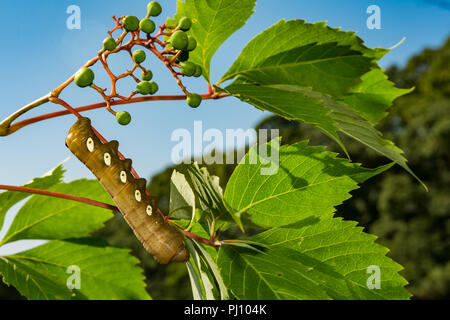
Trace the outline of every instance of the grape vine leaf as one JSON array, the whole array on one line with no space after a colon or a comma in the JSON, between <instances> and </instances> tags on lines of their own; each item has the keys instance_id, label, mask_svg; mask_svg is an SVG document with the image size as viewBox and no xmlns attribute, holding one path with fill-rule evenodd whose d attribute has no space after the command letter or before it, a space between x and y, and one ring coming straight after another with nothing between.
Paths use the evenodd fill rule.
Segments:
<instances>
[{"instance_id":1,"label":"grape vine leaf","mask_svg":"<svg viewBox=\"0 0 450 320\"><path fill-rule=\"evenodd\" d=\"M314 300L331 299L369 300L376 299L387 299L392 300L409 299L410 295L405 288L407 281L397 273L403 268L386 256L388 249L375 243L376 237L362 232L362 228L356 226L356 222L344 221L340 218L324 217L310 217L291 225L273 229L247 239L269 246L264 253L257 253L237 247L224 246L220 249L217 261L225 283L233 294L240 299L310 299ZM376 267L380 271L379 288L371 273Z\"/></svg>"},{"instance_id":2,"label":"grape vine leaf","mask_svg":"<svg viewBox=\"0 0 450 320\"><path fill-rule=\"evenodd\" d=\"M380 132L373 127L368 121L362 118L355 112L344 105L334 100L328 96L307 88L291 85L266 85L244 84L236 83L227 87L226 91L243 101L251 104L260 109L269 111L279 115L287 119L301 121L319 128L326 134L332 138L346 151L338 134L340 132L347 135L392 160L400 165L419 181L427 189L423 183L413 172L407 164L407 160L403 156L403 151L390 141L383 138Z\"/></svg>"},{"instance_id":3,"label":"grape vine leaf","mask_svg":"<svg viewBox=\"0 0 450 320\"><path fill-rule=\"evenodd\" d=\"M198 163L194 163L186 168L188 172L194 193L198 199L200 207L205 213L209 213L211 216L218 217L228 214L222 200L223 196L223 191L219 183L219 178L216 176L210 175L206 167L199 168Z\"/></svg>"},{"instance_id":4,"label":"grape vine leaf","mask_svg":"<svg viewBox=\"0 0 450 320\"><path fill-rule=\"evenodd\" d=\"M321 216L333 213L337 205L350 198L349 192L358 188L358 184L390 168L392 164L373 169L367 169L341 158L336 158L337 154L325 151L323 147L309 147L307 140L288 146L282 146L279 150L279 169L277 173L272 175L261 175L261 170L263 163L257 146L254 146L242 160L231 176L225 191L224 200L231 213L239 219L244 217L259 226L264 227L280 226L290 224L310 216ZM258 159L256 163L252 163L252 159ZM266 144L259 147L266 148Z\"/></svg>"},{"instance_id":5,"label":"grape vine leaf","mask_svg":"<svg viewBox=\"0 0 450 320\"><path fill-rule=\"evenodd\" d=\"M275 86L271 85L260 85L240 83L236 83L227 87L224 91L238 98L242 101L248 103L261 110L271 112L290 120L301 121L305 123L316 127L320 129L327 135L339 144L342 149L347 153L346 147L342 142L338 133L339 128L333 119L329 115L330 111L327 107L323 105L311 94L311 89L291 85L283 87L279 85ZM294 86L297 90L283 90L283 88L293 88Z\"/></svg>"},{"instance_id":6,"label":"grape vine leaf","mask_svg":"<svg viewBox=\"0 0 450 320\"><path fill-rule=\"evenodd\" d=\"M18 240L29 239L40 239L45 240L62 239L84 237L97 230L103 227L104 223L113 217L112 211L77 202L35 195L30 198L22 207L17 214L13 222L4 238L0 243L3 244ZM88 198L102 202L113 204L111 199L97 180L86 180L82 179L69 183L61 183L49 189L57 192L66 193Z\"/></svg>"},{"instance_id":7,"label":"grape vine leaf","mask_svg":"<svg viewBox=\"0 0 450 320\"><path fill-rule=\"evenodd\" d=\"M311 88L315 91L321 92L335 97L340 98L350 91L353 86L361 81L361 77L365 74L373 67L373 63L371 59L362 55L360 52L351 50L349 46L339 46L335 43L317 44L313 43L308 45L285 51L270 57L266 60L248 70L241 70L238 75L247 81L263 85L284 84L297 85L303 87ZM234 74L229 77L234 77Z\"/></svg>"},{"instance_id":8,"label":"grape vine leaf","mask_svg":"<svg viewBox=\"0 0 450 320\"><path fill-rule=\"evenodd\" d=\"M37 189L41 189L45 190L61 182L64 172L62 165L59 165L54 169L47 174L42 177L33 179L32 181L24 186L25 187ZM8 191L0 193L0 229L2 228L6 214L14 205L30 196L28 193L15 192L11 191Z\"/></svg>"},{"instance_id":9,"label":"grape vine leaf","mask_svg":"<svg viewBox=\"0 0 450 320\"><path fill-rule=\"evenodd\" d=\"M369 121L373 124L377 123L385 117L388 113L386 110L392 105L394 100L413 91L415 88L407 89L396 88L380 68L375 68L361 77L362 81L353 88L351 93L347 94L343 100L344 103L350 108L356 112L363 118Z\"/></svg>"},{"instance_id":10,"label":"grape vine leaf","mask_svg":"<svg viewBox=\"0 0 450 320\"><path fill-rule=\"evenodd\" d=\"M196 247L199 254L204 261L208 268L211 276L214 278L214 282L216 286L220 296L220 300L229 300L228 290L225 285L217 265L213 256L217 255L217 252L213 249L210 248L206 249L199 243L193 242ZM209 252L213 252L215 254L212 256Z\"/></svg>"},{"instance_id":11,"label":"grape vine leaf","mask_svg":"<svg viewBox=\"0 0 450 320\"><path fill-rule=\"evenodd\" d=\"M171 177L170 192L170 201L169 205L170 211L170 216L173 218L190 220L192 224L195 217L195 196L193 191L183 174L175 170L174 170Z\"/></svg>"},{"instance_id":12,"label":"grape vine leaf","mask_svg":"<svg viewBox=\"0 0 450 320\"><path fill-rule=\"evenodd\" d=\"M145 289L144 277L141 269L136 265L140 262L129 254L129 250L111 247L102 240L89 239L66 240L62 241L56 240L22 253L0 257L0 272L3 276L3 280L6 284L14 286L22 295L32 300L78 300L82 299L99 300L122 300L151 299ZM68 284L76 284L70 277L77 268L80 273L80 288L69 289Z\"/></svg>"},{"instance_id":13,"label":"grape vine leaf","mask_svg":"<svg viewBox=\"0 0 450 320\"><path fill-rule=\"evenodd\" d=\"M408 166L402 150L395 146L391 141L384 139L371 123L383 117L385 111L396 97L410 92L395 88L375 63L385 51L378 49L373 50L365 47L361 39L352 32L345 32L328 27L323 23L309 24L301 20L285 21L283 20L260 34L249 43L229 70L218 84L238 77L235 81L224 89L216 86L216 90L226 92L262 110L270 111L290 120L298 120L317 127L337 142L347 154L347 151L340 138L338 132L345 134L396 162L412 175L427 188ZM334 71L349 77L348 82L337 79ZM353 60L358 57L352 52L359 52L366 61ZM320 67L323 57L327 57L324 65ZM354 69L344 66L348 63L354 65ZM351 82L359 84L351 87ZM305 67L309 63L311 68ZM332 61L332 66L328 65Z\"/></svg>"},{"instance_id":14,"label":"grape vine leaf","mask_svg":"<svg viewBox=\"0 0 450 320\"><path fill-rule=\"evenodd\" d=\"M195 300L216 300L217 290L214 285L209 273L205 264L205 262L202 258L201 253L197 249L193 241L186 240L186 245L191 255L187 267L193 291L193 295Z\"/></svg>"},{"instance_id":15,"label":"grape vine leaf","mask_svg":"<svg viewBox=\"0 0 450 320\"><path fill-rule=\"evenodd\" d=\"M210 82L210 63L213 56L219 48L234 32L243 27L248 19L254 13L253 9L256 3L256 0L186 0L184 1L178 0L177 5L177 12L174 19L178 21L181 17L188 16L193 22L192 29L187 33L191 35L198 41L198 46L190 55L190 61L200 65L203 69L203 74L207 81Z\"/></svg>"},{"instance_id":16,"label":"grape vine leaf","mask_svg":"<svg viewBox=\"0 0 450 320\"><path fill-rule=\"evenodd\" d=\"M366 47L363 43L362 39L356 36L355 32L349 31L342 31L327 26L325 22L311 23L306 23L305 20L294 20L288 21L282 20L261 33L248 43L232 66L223 76L219 84L236 76L243 71L252 69L271 57L284 52L314 43L322 44L334 42L341 46L349 46L352 50L361 52L365 56L377 60L381 59L389 50L380 48L372 49Z\"/></svg>"}]
</instances>

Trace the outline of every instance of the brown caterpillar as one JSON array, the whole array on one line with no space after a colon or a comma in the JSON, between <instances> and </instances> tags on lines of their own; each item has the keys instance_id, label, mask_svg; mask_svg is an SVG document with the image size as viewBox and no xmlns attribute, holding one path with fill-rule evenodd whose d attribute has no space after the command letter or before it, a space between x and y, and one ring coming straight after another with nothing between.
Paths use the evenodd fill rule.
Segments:
<instances>
[{"instance_id":1,"label":"brown caterpillar","mask_svg":"<svg viewBox=\"0 0 450 320\"><path fill-rule=\"evenodd\" d=\"M164 264L171 262L186 262L189 258L189 254L184 245L181 233L163 219L159 213L154 212L151 200L146 194L146 179L135 179L131 172L132 163L131 159L121 160L118 155L119 142L115 141L103 144L92 129L90 119L81 117L70 130L66 140L66 145L75 156L91 170L112 198L135 234L142 243L147 251L154 256L159 263Z\"/></svg>"}]
</instances>

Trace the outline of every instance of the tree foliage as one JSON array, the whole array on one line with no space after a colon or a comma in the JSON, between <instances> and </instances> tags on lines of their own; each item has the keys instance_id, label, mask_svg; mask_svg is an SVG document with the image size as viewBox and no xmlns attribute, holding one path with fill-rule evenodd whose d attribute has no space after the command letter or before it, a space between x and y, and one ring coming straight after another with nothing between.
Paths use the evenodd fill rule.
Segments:
<instances>
[{"instance_id":1,"label":"tree foliage","mask_svg":"<svg viewBox=\"0 0 450 320\"><path fill-rule=\"evenodd\" d=\"M379 238L378 242L390 248L389 256L404 266L405 270L401 272L409 282L408 290L412 291L414 299L447 299L450 293L449 268L448 261L450 260L448 239L449 235L447 222L450 209L449 191L450 135L450 111L448 107L450 104L449 73L450 38L441 48L425 50L415 56L402 68L394 66L386 70L390 81L402 88L417 88L413 92L396 100L392 108L381 108L390 112L381 122L378 128L404 148L409 157L410 164L431 189L427 194L409 175L395 168L363 184L361 188L352 192L353 197L338 207L338 215L359 222ZM290 144L308 138L311 145L326 145L328 149L343 152L330 139L310 126L301 124L278 117L269 117L256 127L269 129L280 128L283 143ZM162 207L168 208L170 177L174 167L170 167L153 177L148 188L159 197ZM374 152L365 150L361 145L344 138L347 147L355 160L371 167L376 167L385 163L385 160ZM215 165L206 166L211 173L219 177L224 187L234 171L234 165ZM185 172L184 166L176 166L177 170Z\"/></svg>"},{"instance_id":2,"label":"tree foliage","mask_svg":"<svg viewBox=\"0 0 450 320\"><path fill-rule=\"evenodd\" d=\"M396 113L387 114L395 99L411 92L411 87L397 88L385 75L377 63L389 50L368 48L354 33L331 28L324 23L311 24L301 20L279 22L250 41L230 69L213 88L218 95L235 97L258 108L279 115L262 123L259 128L281 128L283 145L277 139L251 148L236 168L213 166L212 173L194 163L171 173L169 186L152 194L165 196L167 213L176 225L194 240L186 239L186 245L192 256L186 264L194 299L409 299L411 294L404 288L408 283L400 272L404 268L389 257L385 242L399 249L409 252L425 247L421 241L408 247L411 229L431 231L431 221L444 225L448 219L446 209L448 177L444 174L443 187L430 176L434 169L447 169L447 147L442 163L419 166L418 176L409 166L403 152L395 143L426 150L406 149L418 163L439 153L439 138L448 141L448 121L441 107L448 104L448 53L426 65L420 57L403 71L391 70L392 79L409 74L421 89L400 101ZM149 299L137 261L128 252L92 237L112 215L102 209L91 210L83 206L56 200L47 202L33 195L20 210L0 245L22 239L49 240L46 244L26 252L0 256L0 271L4 281L29 299ZM197 39L199 49L191 57L201 67L212 93L210 62L215 52L228 37L244 25L253 12L254 1L179 1L174 21L182 21L182 16L189 16L194 24L188 33ZM45 189L93 197L106 203L112 203L96 181L81 180L62 184L60 167L48 177L31 182ZM433 218L414 212L413 199L427 199L425 182L440 194L424 208ZM83 269L83 286L75 291L65 284L67 269L74 265ZM430 266L436 257L447 253L446 232L433 235L434 250L428 254ZM350 220L363 220L373 209L380 217L372 217L368 229L384 237L380 243L375 243L376 237L366 233L355 222L336 217L336 211ZM362 183L390 169L395 163L405 170L396 168L377 180L381 184L369 183L373 188L360 191L364 196L348 201ZM7 192L0 195L5 201L0 207L0 224L10 207L25 197ZM268 155L256 152L267 148L278 155L275 172L261 174ZM449 268L444 264L430 274L430 284ZM369 274L374 267L381 271L375 287ZM169 278L178 283L185 281L182 271ZM441 118L421 115L434 109ZM401 224L399 214L407 218L408 228ZM317 145L331 145L335 153ZM117 232L111 242L122 240ZM405 202L400 209L397 195ZM431 132L430 142L425 137L424 132ZM360 161L363 165L350 161L350 156ZM214 175L219 170L223 179Z\"/></svg>"}]
</instances>

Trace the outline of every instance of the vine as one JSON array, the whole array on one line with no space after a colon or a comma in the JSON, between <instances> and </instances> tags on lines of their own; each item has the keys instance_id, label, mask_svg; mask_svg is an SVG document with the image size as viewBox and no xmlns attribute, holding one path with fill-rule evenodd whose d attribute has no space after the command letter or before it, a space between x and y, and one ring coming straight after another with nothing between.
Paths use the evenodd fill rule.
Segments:
<instances>
[{"instance_id":1,"label":"vine","mask_svg":"<svg viewBox=\"0 0 450 320\"><path fill-rule=\"evenodd\" d=\"M14 113L0 123L0 136L7 136L31 124L50 119L70 114L77 114L87 111L104 108L117 117L117 112L112 109L113 106L150 101L186 100L189 105L194 108L198 107L202 100L217 99L228 97L228 93L217 93L212 86L208 83L208 93L200 95L194 93L190 93L184 84L182 78L187 77L201 77L203 71L200 66L188 61L190 52L194 51L197 45L196 41L192 36L187 36L185 32L190 29L192 22L188 17L176 26L160 25L158 33L151 35L155 30L154 23L150 18L150 4L147 17L140 21L134 16L111 17L115 23L115 27L107 32L109 36L103 42L103 47L96 56L83 65L80 70L59 86L48 94ZM132 50L136 47L143 47L159 59L167 68L184 94L178 95L157 96L158 86L152 79L152 72L141 65L146 59L146 53L142 50ZM67 104L63 103L59 97L65 88L74 82L81 87L90 87L98 93L104 102L98 103L77 108L67 108ZM120 75L116 75L112 72L108 63L108 57L119 52L127 52L134 63L133 67ZM62 105L68 110L50 113L13 123L16 119L28 112L48 102ZM100 62L111 81L111 93L106 94L107 88L101 88L94 84L95 73L89 68ZM130 76L137 84L137 88L126 96L118 93L117 82ZM120 117L129 118L129 114L121 112L118 118L120 124ZM138 70L142 70L141 80L134 74ZM114 39L114 32L122 32L120 36ZM135 97L139 94L152 96ZM145 39L142 34L146 35Z\"/></svg>"},{"instance_id":2,"label":"vine","mask_svg":"<svg viewBox=\"0 0 450 320\"><path fill-rule=\"evenodd\" d=\"M161 15L162 9L158 2L149 2L147 16L141 20L134 16L111 17L115 23L115 27L107 32L109 36L103 40L103 48L98 52L96 57L90 60L66 81L47 95L16 112L0 123L0 136L7 136L31 124L65 115L72 114L78 118L82 117L81 112L103 108L116 117L118 124L127 125L131 122L131 115L126 111L116 112L112 106L148 101L175 100L186 100L187 104L193 108L198 108L203 100L224 98L230 94L216 93L215 89L208 85L208 93L201 95L189 92L187 88L183 83L182 77L201 77L203 72L201 66L188 61L190 52L195 51L198 42L192 36L188 36L185 32L189 31L192 25L191 19L185 17L176 24L170 26L165 24L159 26L159 31L153 35L156 29L156 24L149 18ZM165 65L183 93L183 95L155 96L159 89L156 82L152 81L153 75L152 71L145 68L142 64L146 59L146 52L140 49L132 50L137 47L142 47L155 56ZM104 102L77 108L74 108L58 97L72 82L81 88L90 87L101 96ZM0 186L0 189L42 195L76 201L99 207L119 211L116 207L89 199L40 190L35 190L23 187ZM108 59L111 55L126 51L134 63L133 67L120 75L114 75L108 63ZM67 110L47 114L27 119L14 123L17 118L49 101L61 106ZM111 80L111 92L107 94L107 88L101 88L94 83L95 75L91 67L100 62ZM117 85L118 81L128 77L132 78L137 84L135 91L130 92L128 96L122 95L118 92ZM175 224L185 236L210 246L220 246L217 235L211 235L211 239L206 239L193 234ZM95 133L103 143L109 142L96 129L92 128ZM157 212L168 222L173 223L157 208ZM140 178L135 169L131 168L132 173L136 180ZM141 71L141 80L134 74L137 70ZM118 157L123 160L127 158L119 152ZM114 32L121 32L120 36L114 38ZM142 97L134 97L139 94L152 96Z\"/></svg>"},{"instance_id":3,"label":"vine","mask_svg":"<svg viewBox=\"0 0 450 320\"><path fill-rule=\"evenodd\" d=\"M119 250L97 242L91 235L111 219L111 212L130 207L134 217L124 215L133 230L146 230L165 253L177 248L167 261L186 262L195 299L343 299L407 299L411 296L405 289L406 281L398 273L402 268L386 256L387 249L377 244L354 223L334 217L337 206L341 205L360 184L398 164L418 179L408 166L401 150L383 136L374 126L386 115L394 99L412 91L393 87L377 63L389 50L367 48L354 33L331 28L322 23L307 23L303 20L281 21L256 36L245 46L235 62L214 86L210 79L212 57L222 44L250 19L256 0L186 0L177 2L177 14L159 26L152 20L162 14L162 6L156 1L149 2L146 16L141 19L131 15L112 17L114 23L97 54L68 79L48 94L16 111L0 123L0 136L9 136L30 125L70 114L85 124L71 132L66 141L67 147L99 178L105 172L114 177L114 194L120 195L125 185L128 193L119 201L109 190L107 195L97 181L87 180L62 183L63 170L61 165L50 174L23 186L0 185L0 222L1 227L7 210L30 194L45 196L48 201L32 196L21 209L0 245L23 239L51 239L48 244L20 255L0 256L0 271L5 282L13 284L24 295L31 298L75 298L65 287L66 268L76 259L82 269L97 276L90 279L92 286L83 286L80 298L150 298L141 284L142 278L135 261ZM115 107L150 101L185 101L190 108L197 108L206 100L216 100L232 96L259 109L316 127L337 143L349 159L343 159L321 147L309 146L307 141L281 146L278 139L252 147L237 166L223 190L217 178L195 163L188 166L184 174L175 170L170 180L170 202L167 216L163 213L129 160L119 151L117 142L110 142L81 115L85 111L103 109L121 125L129 125L133 119L130 114ZM340 135L346 135L391 160L389 164L370 169L351 162ZM181 91L172 95L157 95L159 88L151 69L144 66L149 54L157 58ZM60 97L71 84L91 90L101 98L97 103L75 107ZM110 57L123 52L132 60L132 67L120 74L112 73ZM367 285L367 267L383 268L383 289L377 292ZM62 110L19 120L23 115L47 103L57 104ZM206 79L206 94L191 92L185 80L192 77ZM99 65L109 77L110 85L106 88L96 85L93 67ZM167 239L158 238L157 230L165 221L176 227L185 237L175 230ZM256 235L245 237L226 237L233 226L246 235L248 229L257 230ZM268 165L278 167L269 175L262 173L268 163L269 152L280 156ZM131 92L121 92L120 84L125 78L137 84ZM120 264L132 283L116 278L115 264ZM80 210L60 210L63 205L58 199L69 200ZM30 261L46 261L52 270L32 266ZM102 266L98 256L110 262ZM142 233L134 233L145 244ZM182 245L174 242L174 233ZM108 204L112 197L117 205ZM96 290L103 285L109 290ZM269 45L277 38L277 46Z\"/></svg>"}]
</instances>

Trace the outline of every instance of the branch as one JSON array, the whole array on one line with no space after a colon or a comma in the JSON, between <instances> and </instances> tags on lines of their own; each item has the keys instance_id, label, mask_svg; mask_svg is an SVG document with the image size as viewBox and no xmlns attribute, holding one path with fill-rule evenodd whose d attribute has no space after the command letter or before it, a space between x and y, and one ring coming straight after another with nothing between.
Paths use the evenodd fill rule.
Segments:
<instances>
[{"instance_id":1,"label":"branch","mask_svg":"<svg viewBox=\"0 0 450 320\"><path fill-rule=\"evenodd\" d=\"M23 128L29 125L42 121L67 115L71 114L73 113L67 110L62 110L64 111L60 111L39 116L20 121L13 124L9 127L2 131L2 127L0 123L0 136L6 136L10 135ZM138 97L132 98L127 101L119 100L115 100L110 102L110 106L121 105L125 105L143 102L152 101L182 101L186 100L187 96L185 95L171 95L169 96L154 96ZM93 104L77 108L74 108L75 111L80 113L93 110L107 107L106 101L101 103ZM213 100L225 98L231 96L227 94L205 94L201 95L203 100Z\"/></svg>"},{"instance_id":2,"label":"branch","mask_svg":"<svg viewBox=\"0 0 450 320\"><path fill-rule=\"evenodd\" d=\"M56 192L44 190L30 188L24 187L20 187L4 185L0 185L0 190L5 190L32 194L41 195L45 196L58 198L82 203L98 207L114 211L119 211L117 207L104 203L89 199L72 195Z\"/></svg>"},{"instance_id":3,"label":"branch","mask_svg":"<svg viewBox=\"0 0 450 320\"><path fill-rule=\"evenodd\" d=\"M198 242L208 246L216 247L220 247L222 244L214 238L208 239L201 237L185 230L179 227L181 232L187 237Z\"/></svg>"},{"instance_id":4,"label":"branch","mask_svg":"<svg viewBox=\"0 0 450 320\"><path fill-rule=\"evenodd\" d=\"M50 101L51 93L50 93L45 96L27 105L13 114L11 115L2 122L0 124L0 136L6 136L12 133L11 131L10 133L10 127L13 121L14 121L19 117L29 111L33 109Z\"/></svg>"},{"instance_id":5,"label":"branch","mask_svg":"<svg viewBox=\"0 0 450 320\"><path fill-rule=\"evenodd\" d=\"M189 93L179 77L181 74L173 69L180 66L174 62L181 52L181 51L176 54L170 59L163 56L167 53L166 46L168 44L157 39L161 36L173 34L179 28L173 28L162 25L159 32L154 37L149 36L145 39L140 38L139 31L130 33L124 31L120 37L116 40L117 47L112 51L100 50L95 57L85 63L82 68L88 68L100 61L103 67L110 77L112 86L110 95L105 94L106 89L102 89L93 84L91 85L104 99L103 103L82 107L78 109L68 110L60 112L52 113L24 120L13 124L16 119L31 110L41 105L50 101L60 104L58 99L62 91L67 87L75 80L76 74L73 75L62 84L45 96L28 105L16 112L0 123L0 136L7 136L30 124L60 116L76 112L80 112L107 107L106 108L110 113L115 113L110 107L114 105L127 104L146 101L165 100L186 100ZM110 69L107 60L110 55L123 51L127 51L133 60L131 49L135 46L142 46L152 52L169 70L184 94L183 95L142 97L134 98L132 97L138 93L134 91L128 96L123 96L117 93L116 85L118 80L122 79L128 76L139 82L141 81L132 74L138 68L146 72L145 68L135 62L132 69L118 76L114 75ZM202 96L203 100L212 99L218 99L229 95L216 93L209 82L208 85L209 93ZM108 32L111 37L114 31L123 28L120 19L113 16L115 23L114 29ZM127 43L123 44L122 43L127 34L131 34L131 38ZM163 47L162 52L158 51L155 44L158 44ZM170 33L163 33L167 29L171 29Z\"/></svg>"}]
</instances>

